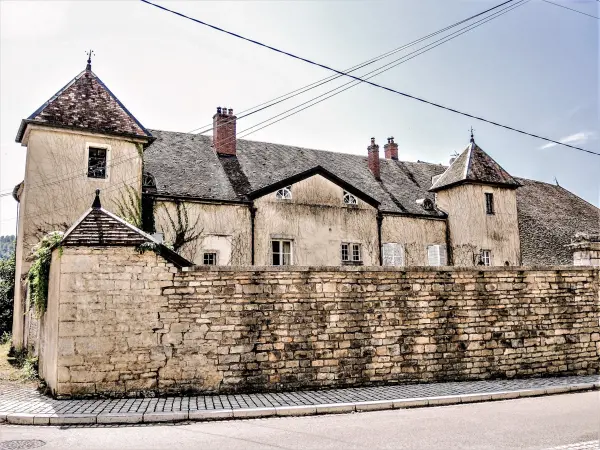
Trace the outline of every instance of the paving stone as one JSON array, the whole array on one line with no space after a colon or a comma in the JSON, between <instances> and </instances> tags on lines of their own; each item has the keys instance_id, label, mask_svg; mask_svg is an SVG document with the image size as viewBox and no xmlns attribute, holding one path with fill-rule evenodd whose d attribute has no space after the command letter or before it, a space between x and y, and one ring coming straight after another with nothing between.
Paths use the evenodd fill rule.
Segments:
<instances>
[{"instance_id":1,"label":"paving stone","mask_svg":"<svg viewBox=\"0 0 600 450\"><path fill-rule=\"evenodd\" d=\"M143 416L143 422L147 423L160 422L173 422L187 420L188 418L188 412L164 411L166 412L161 412L145 413Z\"/></svg>"},{"instance_id":2,"label":"paving stone","mask_svg":"<svg viewBox=\"0 0 600 450\"><path fill-rule=\"evenodd\" d=\"M0 383L0 419L11 423L44 424L57 424L130 423L190 420L219 420L240 417L264 417L270 415L298 415L335 413L421 406L515 398L595 388L599 385L597 376L566 377L510 380L487 380L472 382L455 382L424 384L375 386L371 387L272 393L155 398L132 398L105 400L58 400L45 396L34 390L13 384L5 385Z\"/></svg>"},{"instance_id":3,"label":"paving stone","mask_svg":"<svg viewBox=\"0 0 600 450\"><path fill-rule=\"evenodd\" d=\"M334 404L322 404L316 405L316 414L331 414L344 413L348 413L356 411L356 405L353 403L338 403Z\"/></svg>"},{"instance_id":4,"label":"paving stone","mask_svg":"<svg viewBox=\"0 0 600 450\"><path fill-rule=\"evenodd\" d=\"M280 416L296 416L313 415L317 413L316 406L308 405L304 405L300 406L286 406L276 407L277 415Z\"/></svg>"},{"instance_id":5,"label":"paving stone","mask_svg":"<svg viewBox=\"0 0 600 450\"><path fill-rule=\"evenodd\" d=\"M267 417L276 415L276 407L266 407L264 408L243 408L233 409L233 418L241 418L262 417Z\"/></svg>"},{"instance_id":6,"label":"paving stone","mask_svg":"<svg viewBox=\"0 0 600 450\"><path fill-rule=\"evenodd\" d=\"M144 415L139 413L107 413L105 414L99 414L97 417L97 424L123 424L142 423Z\"/></svg>"},{"instance_id":7,"label":"paving stone","mask_svg":"<svg viewBox=\"0 0 600 450\"><path fill-rule=\"evenodd\" d=\"M96 424L96 415L90 414L78 414L62 414L52 415L50 418L50 425L54 425L89 424Z\"/></svg>"},{"instance_id":8,"label":"paving stone","mask_svg":"<svg viewBox=\"0 0 600 450\"><path fill-rule=\"evenodd\" d=\"M233 410L229 409L214 409L210 410L198 410L189 412L189 420L216 420L229 419L233 418Z\"/></svg>"},{"instance_id":9,"label":"paving stone","mask_svg":"<svg viewBox=\"0 0 600 450\"><path fill-rule=\"evenodd\" d=\"M388 409L392 409L394 404L393 400L380 400L378 401L356 402L355 407L356 411L371 411Z\"/></svg>"}]
</instances>

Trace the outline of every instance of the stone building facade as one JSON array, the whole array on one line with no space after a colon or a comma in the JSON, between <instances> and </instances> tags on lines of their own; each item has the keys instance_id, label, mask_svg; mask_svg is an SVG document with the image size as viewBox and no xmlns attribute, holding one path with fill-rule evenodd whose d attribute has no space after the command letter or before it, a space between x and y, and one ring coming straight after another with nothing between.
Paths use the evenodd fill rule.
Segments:
<instances>
[{"instance_id":1,"label":"stone building facade","mask_svg":"<svg viewBox=\"0 0 600 450\"><path fill-rule=\"evenodd\" d=\"M576 232L599 233L599 210L561 187L511 176L472 140L450 166L400 160L400 146L391 137L381 150L373 138L361 156L236 139L236 117L231 109L219 108L213 118L213 137L146 129L92 71L89 62L87 68L21 123L16 140L27 147L25 180L16 187L13 195L20 204L18 219L16 289L14 308L14 345L21 348L35 323L24 314L29 308L25 282L32 247L46 231L66 230L86 210L94 190L101 189L104 205L117 215L150 234L184 258L198 265L369 266L410 267L433 266L489 266L572 265L571 251L567 246Z\"/></svg>"}]
</instances>

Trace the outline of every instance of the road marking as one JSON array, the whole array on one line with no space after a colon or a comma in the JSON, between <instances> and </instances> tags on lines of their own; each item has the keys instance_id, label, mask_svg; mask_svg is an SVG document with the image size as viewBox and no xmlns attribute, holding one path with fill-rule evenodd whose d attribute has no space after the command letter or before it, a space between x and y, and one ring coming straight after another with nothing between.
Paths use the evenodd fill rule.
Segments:
<instances>
[{"instance_id":1,"label":"road marking","mask_svg":"<svg viewBox=\"0 0 600 450\"><path fill-rule=\"evenodd\" d=\"M600 440L595 440L593 441L582 442L549 448L546 450L595 450L600 449Z\"/></svg>"}]
</instances>

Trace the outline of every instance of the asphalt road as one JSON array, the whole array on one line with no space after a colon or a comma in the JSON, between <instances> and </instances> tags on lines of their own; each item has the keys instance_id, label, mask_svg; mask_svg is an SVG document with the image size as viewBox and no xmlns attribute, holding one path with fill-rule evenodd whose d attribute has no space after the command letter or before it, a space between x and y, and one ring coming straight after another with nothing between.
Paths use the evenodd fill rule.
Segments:
<instances>
[{"instance_id":1,"label":"asphalt road","mask_svg":"<svg viewBox=\"0 0 600 450\"><path fill-rule=\"evenodd\" d=\"M7 445L9 440L41 440L46 442L40 449L202 449L287 449L373 449L547 449L573 444L569 449L597 449L599 444L589 442L598 440L600 427L600 394L596 392L582 393L484 403L402 410L291 418L275 418L149 426L41 427L6 425L0 425L0 448L26 448Z\"/></svg>"}]
</instances>

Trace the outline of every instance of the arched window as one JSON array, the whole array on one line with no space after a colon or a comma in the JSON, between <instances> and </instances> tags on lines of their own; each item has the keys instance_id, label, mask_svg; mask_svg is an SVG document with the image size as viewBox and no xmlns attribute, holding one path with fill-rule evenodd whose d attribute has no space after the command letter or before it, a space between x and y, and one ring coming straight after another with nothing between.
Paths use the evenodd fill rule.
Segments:
<instances>
[{"instance_id":1,"label":"arched window","mask_svg":"<svg viewBox=\"0 0 600 450\"><path fill-rule=\"evenodd\" d=\"M144 171L143 176L143 187L146 188L156 188L156 185L154 177L149 173Z\"/></svg>"},{"instance_id":2,"label":"arched window","mask_svg":"<svg viewBox=\"0 0 600 450\"><path fill-rule=\"evenodd\" d=\"M353 205L357 205L357 200L355 196L351 194L346 191L344 191L343 196L343 200L344 204Z\"/></svg>"},{"instance_id":3,"label":"arched window","mask_svg":"<svg viewBox=\"0 0 600 450\"><path fill-rule=\"evenodd\" d=\"M292 199L291 186L286 186L286 187L279 189L276 193L276 199L281 199L288 200Z\"/></svg>"}]
</instances>

